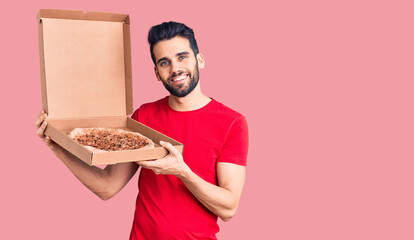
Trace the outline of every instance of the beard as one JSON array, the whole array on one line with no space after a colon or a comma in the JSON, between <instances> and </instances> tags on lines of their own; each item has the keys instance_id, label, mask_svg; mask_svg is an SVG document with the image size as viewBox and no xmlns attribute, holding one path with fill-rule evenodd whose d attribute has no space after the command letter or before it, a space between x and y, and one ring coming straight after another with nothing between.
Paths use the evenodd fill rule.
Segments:
<instances>
[{"instance_id":1,"label":"beard","mask_svg":"<svg viewBox=\"0 0 414 240\"><path fill-rule=\"evenodd\" d=\"M166 81L162 79L161 79L164 86L170 94L175 96L178 97L184 97L191 93L197 85L199 81L199 76L198 63L196 63L196 66L192 73L188 73L188 78L189 76L190 81L186 87L185 85L186 83L175 85L171 83L171 79L180 75L185 74L184 72L179 72L170 76Z\"/></svg>"}]
</instances>

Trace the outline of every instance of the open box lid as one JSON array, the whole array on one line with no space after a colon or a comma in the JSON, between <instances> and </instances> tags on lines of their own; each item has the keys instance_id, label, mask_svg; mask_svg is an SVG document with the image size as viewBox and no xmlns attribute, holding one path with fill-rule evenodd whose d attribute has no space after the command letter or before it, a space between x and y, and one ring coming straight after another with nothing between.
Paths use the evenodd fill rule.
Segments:
<instances>
[{"instance_id":1,"label":"open box lid","mask_svg":"<svg viewBox=\"0 0 414 240\"><path fill-rule=\"evenodd\" d=\"M128 14L94 12L87 12L71 10L55 10L41 9L38 14L39 46L40 55L43 109L47 112L49 117L54 119L117 116L125 116L131 114L133 110L130 30L129 26L130 22Z\"/></svg>"}]
</instances>

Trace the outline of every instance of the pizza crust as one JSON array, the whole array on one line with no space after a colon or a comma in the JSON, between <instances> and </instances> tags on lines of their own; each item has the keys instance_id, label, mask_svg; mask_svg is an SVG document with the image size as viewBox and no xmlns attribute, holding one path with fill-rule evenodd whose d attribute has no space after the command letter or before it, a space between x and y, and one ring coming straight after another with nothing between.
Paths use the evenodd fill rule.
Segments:
<instances>
[{"instance_id":1,"label":"pizza crust","mask_svg":"<svg viewBox=\"0 0 414 240\"><path fill-rule=\"evenodd\" d=\"M154 144L152 140L145 136L137 132L127 131L122 129L108 128L75 128L67 135L72 139L82 145L86 148L93 152L100 152L117 151L132 150L146 148L153 148Z\"/></svg>"}]
</instances>

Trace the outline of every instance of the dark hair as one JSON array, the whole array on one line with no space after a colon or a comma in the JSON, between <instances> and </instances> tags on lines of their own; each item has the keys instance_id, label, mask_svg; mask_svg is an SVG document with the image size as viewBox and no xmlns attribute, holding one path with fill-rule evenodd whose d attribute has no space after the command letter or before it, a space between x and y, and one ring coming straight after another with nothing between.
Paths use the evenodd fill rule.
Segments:
<instances>
[{"instance_id":1,"label":"dark hair","mask_svg":"<svg viewBox=\"0 0 414 240\"><path fill-rule=\"evenodd\" d=\"M160 41L167 40L171 39L178 36L184 37L188 39L190 43L190 46L193 51L195 56L199 53L197 43L192 29L181 23L174 22L170 21L171 22L164 22L161 24L153 26L150 30L148 36L148 40L150 47L151 57L155 65L156 65L153 49L154 45Z\"/></svg>"}]
</instances>

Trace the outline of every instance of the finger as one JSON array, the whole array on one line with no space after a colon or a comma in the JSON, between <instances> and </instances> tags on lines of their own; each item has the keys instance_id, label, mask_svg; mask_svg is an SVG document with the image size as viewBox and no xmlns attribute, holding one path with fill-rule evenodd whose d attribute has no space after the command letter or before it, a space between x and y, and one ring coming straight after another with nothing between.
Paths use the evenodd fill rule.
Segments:
<instances>
[{"instance_id":1,"label":"finger","mask_svg":"<svg viewBox=\"0 0 414 240\"><path fill-rule=\"evenodd\" d=\"M49 136L47 136L43 138L43 140L46 144L46 145L50 146L49 147L53 145L52 142L52 141Z\"/></svg>"},{"instance_id":2,"label":"finger","mask_svg":"<svg viewBox=\"0 0 414 240\"><path fill-rule=\"evenodd\" d=\"M39 111L38 117L39 117L43 114L45 114L45 111L43 109L40 113Z\"/></svg>"},{"instance_id":3,"label":"finger","mask_svg":"<svg viewBox=\"0 0 414 240\"><path fill-rule=\"evenodd\" d=\"M41 114L43 115L40 115L36 121L35 125L36 125L37 128L39 128L42 123L47 117L47 115L45 114Z\"/></svg>"},{"instance_id":4,"label":"finger","mask_svg":"<svg viewBox=\"0 0 414 240\"><path fill-rule=\"evenodd\" d=\"M139 161L138 164L145 168L153 168L158 166L158 162L155 160L146 160L142 161Z\"/></svg>"},{"instance_id":5,"label":"finger","mask_svg":"<svg viewBox=\"0 0 414 240\"><path fill-rule=\"evenodd\" d=\"M49 146L51 149L53 151L57 149L57 145L55 144L53 140L51 140L49 136L47 136L44 138L43 139L47 146Z\"/></svg>"},{"instance_id":6,"label":"finger","mask_svg":"<svg viewBox=\"0 0 414 240\"><path fill-rule=\"evenodd\" d=\"M43 122L39 128L37 132L37 135L40 137L44 137L44 133L46 126L47 128L47 123L48 122L44 121Z\"/></svg>"},{"instance_id":7,"label":"finger","mask_svg":"<svg viewBox=\"0 0 414 240\"><path fill-rule=\"evenodd\" d=\"M181 154L172 144L168 142L160 141L160 145L167 149L172 155L176 157L181 156Z\"/></svg>"}]
</instances>

